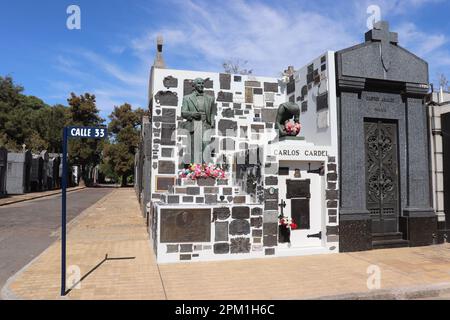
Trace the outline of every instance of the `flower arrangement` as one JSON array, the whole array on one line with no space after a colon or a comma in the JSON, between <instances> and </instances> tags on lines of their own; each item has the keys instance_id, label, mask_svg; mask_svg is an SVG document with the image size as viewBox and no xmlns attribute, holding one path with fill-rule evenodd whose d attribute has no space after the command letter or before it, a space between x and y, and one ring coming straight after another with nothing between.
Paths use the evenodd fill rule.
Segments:
<instances>
[{"instance_id":1,"label":"flower arrangement","mask_svg":"<svg viewBox=\"0 0 450 320\"><path fill-rule=\"evenodd\" d=\"M301 129L301 124L292 120L287 120L285 123L285 130L288 135L293 136L294 136L298 135Z\"/></svg>"},{"instance_id":2,"label":"flower arrangement","mask_svg":"<svg viewBox=\"0 0 450 320\"><path fill-rule=\"evenodd\" d=\"M289 217L281 216L280 214L279 219L279 225L283 226L292 230L294 230L298 228L298 226L295 222L293 218Z\"/></svg>"},{"instance_id":3,"label":"flower arrangement","mask_svg":"<svg viewBox=\"0 0 450 320\"><path fill-rule=\"evenodd\" d=\"M226 174L224 170L220 167L214 164L191 164L186 168L181 170L179 174L179 178L187 178L193 180L203 178L207 178L222 179L226 178Z\"/></svg>"}]
</instances>

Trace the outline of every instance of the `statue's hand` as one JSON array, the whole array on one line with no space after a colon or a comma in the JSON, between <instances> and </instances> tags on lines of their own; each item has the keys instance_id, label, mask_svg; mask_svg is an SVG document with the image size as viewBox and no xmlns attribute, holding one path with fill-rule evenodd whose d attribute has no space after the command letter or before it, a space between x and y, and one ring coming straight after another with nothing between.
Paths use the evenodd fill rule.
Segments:
<instances>
[{"instance_id":1,"label":"statue's hand","mask_svg":"<svg viewBox=\"0 0 450 320\"><path fill-rule=\"evenodd\" d=\"M192 118L193 116L193 119L197 120L201 120L201 113L195 112L197 113L193 113Z\"/></svg>"}]
</instances>

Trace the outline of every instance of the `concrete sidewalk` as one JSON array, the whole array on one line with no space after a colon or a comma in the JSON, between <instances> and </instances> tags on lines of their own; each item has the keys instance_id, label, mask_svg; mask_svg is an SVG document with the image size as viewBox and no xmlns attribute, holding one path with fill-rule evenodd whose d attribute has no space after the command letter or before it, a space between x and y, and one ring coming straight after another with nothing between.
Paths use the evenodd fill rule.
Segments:
<instances>
[{"instance_id":1,"label":"concrete sidewalk","mask_svg":"<svg viewBox=\"0 0 450 320\"><path fill-rule=\"evenodd\" d=\"M52 190L40 192L35 192L27 193L19 195L13 195L0 198L0 206L3 206L21 202L37 199L46 197L56 195L61 193L61 189L56 189L58 190ZM75 187L67 188L67 192L70 192L80 190L86 188L85 186L81 187Z\"/></svg>"},{"instance_id":2,"label":"concrete sidewalk","mask_svg":"<svg viewBox=\"0 0 450 320\"><path fill-rule=\"evenodd\" d=\"M133 189L117 189L88 209L69 225L68 244L68 266L78 266L71 270L79 269L83 278L80 289L72 289L66 297L70 299L281 299L338 298L346 299L369 298L397 299L402 298L425 298L431 296L449 297L450 289L450 244L416 248L407 248L299 257L247 260L224 262L203 262L157 265L149 242L144 220L141 215ZM42 299L59 299L60 281L60 243L57 242L10 280L2 291L3 298ZM381 290L368 290L368 266L378 266L381 273Z\"/></svg>"}]
</instances>

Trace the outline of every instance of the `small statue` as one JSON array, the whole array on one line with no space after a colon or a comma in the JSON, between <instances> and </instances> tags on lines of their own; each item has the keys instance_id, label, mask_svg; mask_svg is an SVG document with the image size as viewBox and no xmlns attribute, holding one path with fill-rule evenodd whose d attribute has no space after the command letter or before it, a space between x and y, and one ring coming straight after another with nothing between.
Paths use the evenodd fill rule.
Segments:
<instances>
[{"instance_id":1,"label":"small statue","mask_svg":"<svg viewBox=\"0 0 450 320\"><path fill-rule=\"evenodd\" d=\"M214 128L215 124L216 107L214 97L206 94L204 94L204 80L200 78L196 78L193 83L194 87L194 91L190 94L183 97L181 112L181 117L187 120L183 124L183 128L190 132L190 145L191 163L195 163L199 164L204 163L203 152L209 143L209 139L204 139L204 135L207 130Z\"/></svg>"},{"instance_id":2,"label":"small statue","mask_svg":"<svg viewBox=\"0 0 450 320\"><path fill-rule=\"evenodd\" d=\"M280 105L278 109L276 120L275 127L278 131L279 137L290 136L296 136L300 131L301 126L299 120L300 112L300 108L298 104L291 102L287 102ZM290 120L293 119L293 122Z\"/></svg>"}]
</instances>

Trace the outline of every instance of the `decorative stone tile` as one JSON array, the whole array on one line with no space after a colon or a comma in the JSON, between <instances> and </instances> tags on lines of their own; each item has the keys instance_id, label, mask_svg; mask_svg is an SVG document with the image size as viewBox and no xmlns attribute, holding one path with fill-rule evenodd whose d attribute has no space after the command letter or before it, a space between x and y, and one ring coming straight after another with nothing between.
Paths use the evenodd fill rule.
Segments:
<instances>
[{"instance_id":1,"label":"decorative stone tile","mask_svg":"<svg viewBox=\"0 0 450 320\"><path fill-rule=\"evenodd\" d=\"M244 196L235 196L233 200L234 203L237 204L244 204L246 201L246 197Z\"/></svg>"},{"instance_id":2,"label":"decorative stone tile","mask_svg":"<svg viewBox=\"0 0 450 320\"><path fill-rule=\"evenodd\" d=\"M213 178L201 178L196 180L198 186L214 186L216 184L216 180Z\"/></svg>"},{"instance_id":3,"label":"decorative stone tile","mask_svg":"<svg viewBox=\"0 0 450 320\"><path fill-rule=\"evenodd\" d=\"M264 235L263 240L263 245L266 247L270 247L277 246L277 235Z\"/></svg>"},{"instance_id":4,"label":"decorative stone tile","mask_svg":"<svg viewBox=\"0 0 450 320\"><path fill-rule=\"evenodd\" d=\"M327 181L337 181L337 174L335 173L328 173L327 176Z\"/></svg>"},{"instance_id":5,"label":"decorative stone tile","mask_svg":"<svg viewBox=\"0 0 450 320\"><path fill-rule=\"evenodd\" d=\"M223 195L232 195L232 188L223 188Z\"/></svg>"},{"instance_id":6,"label":"decorative stone tile","mask_svg":"<svg viewBox=\"0 0 450 320\"><path fill-rule=\"evenodd\" d=\"M198 187L187 187L186 189L186 193L189 195L199 195L200 193L200 188Z\"/></svg>"},{"instance_id":7,"label":"decorative stone tile","mask_svg":"<svg viewBox=\"0 0 450 320\"><path fill-rule=\"evenodd\" d=\"M337 215L337 210L335 209L329 209L328 211L328 215L331 215L329 216L333 215Z\"/></svg>"},{"instance_id":8,"label":"decorative stone tile","mask_svg":"<svg viewBox=\"0 0 450 320\"><path fill-rule=\"evenodd\" d=\"M218 179L216 182L218 186L224 185L228 185L228 180L226 179Z\"/></svg>"},{"instance_id":9,"label":"decorative stone tile","mask_svg":"<svg viewBox=\"0 0 450 320\"><path fill-rule=\"evenodd\" d=\"M192 252L193 250L193 244L180 244L180 252L184 253L187 252Z\"/></svg>"},{"instance_id":10,"label":"decorative stone tile","mask_svg":"<svg viewBox=\"0 0 450 320\"><path fill-rule=\"evenodd\" d=\"M232 218L235 219L248 219L250 216L250 211L249 207L245 206L236 206L232 208Z\"/></svg>"},{"instance_id":11,"label":"decorative stone tile","mask_svg":"<svg viewBox=\"0 0 450 320\"><path fill-rule=\"evenodd\" d=\"M217 254L225 254L229 253L229 247L230 247L228 243L217 243L215 244L214 245L214 253Z\"/></svg>"},{"instance_id":12,"label":"decorative stone tile","mask_svg":"<svg viewBox=\"0 0 450 320\"><path fill-rule=\"evenodd\" d=\"M174 245L168 244L167 247L167 253L178 253L179 249L179 246L178 245Z\"/></svg>"},{"instance_id":13,"label":"decorative stone tile","mask_svg":"<svg viewBox=\"0 0 450 320\"><path fill-rule=\"evenodd\" d=\"M337 223L337 216L329 216L329 223Z\"/></svg>"},{"instance_id":14,"label":"decorative stone tile","mask_svg":"<svg viewBox=\"0 0 450 320\"><path fill-rule=\"evenodd\" d=\"M326 190L326 200L337 200L338 198L338 190Z\"/></svg>"},{"instance_id":15,"label":"decorative stone tile","mask_svg":"<svg viewBox=\"0 0 450 320\"><path fill-rule=\"evenodd\" d=\"M182 198L182 202L185 203L193 203L194 199L192 196L183 196Z\"/></svg>"},{"instance_id":16,"label":"decorative stone tile","mask_svg":"<svg viewBox=\"0 0 450 320\"><path fill-rule=\"evenodd\" d=\"M254 207L253 209L252 207L251 214L253 216L258 216L262 215L263 210L261 209L263 208L258 207Z\"/></svg>"},{"instance_id":17,"label":"decorative stone tile","mask_svg":"<svg viewBox=\"0 0 450 320\"><path fill-rule=\"evenodd\" d=\"M336 164L332 163L333 164L328 164L327 167L328 171L336 171Z\"/></svg>"},{"instance_id":18,"label":"decorative stone tile","mask_svg":"<svg viewBox=\"0 0 450 320\"><path fill-rule=\"evenodd\" d=\"M251 227L258 228L262 227L263 221L262 217L253 218L252 216L251 221Z\"/></svg>"},{"instance_id":19,"label":"decorative stone tile","mask_svg":"<svg viewBox=\"0 0 450 320\"><path fill-rule=\"evenodd\" d=\"M326 229L327 229L326 233L327 237L329 235L338 235L339 233L339 226L327 226Z\"/></svg>"},{"instance_id":20,"label":"decorative stone tile","mask_svg":"<svg viewBox=\"0 0 450 320\"><path fill-rule=\"evenodd\" d=\"M264 210L277 210L278 208L278 201L274 200L267 200L269 201L265 201L264 206Z\"/></svg>"},{"instance_id":21,"label":"decorative stone tile","mask_svg":"<svg viewBox=\"0 0 450 320\"><path fill-rule=\"evenodd\" d=\"M337 208L337 203L338 205L337 201L328 201L327 204L327 208Z\"/></svg>"},{"instance_id":22,"label":"decorative stone tile","mask_svg":"<svg viewBox=\"0 0 450 320\"><path fill-rule=\"evenodd\" d=\"M219 242L222 241L228 241L228 222L215 222L215 241Z\"/></svg>"},{"instance_id":23,"label":"decorative stone tile","mask_svg":"<svg viewBox=\"0 0 450 320\"><path fill-rule=\"evenodd\" d=\"M196 197L196 203L204 203L205 201L204 197Z\"/></svg>"},{"instance_id":24,"label":"decorative stone tile","mask_svg":"<svg viewBox=\"0 0 450 320\"><path fill-rule=\"evenodd\" d=\"M266 248L265 251L265 255L275 255L275 248Z\"/></svg>"},{"instance_id":25,"label":"decorative stone tile","mask_svg":"<svg viewBox=\"0 0 450 320\"><path fill-rule=\"evenodd\" d=\"M231 239L230 252L230 253L234 254L241 253L249 253L251 248L250 239L248 238L233 238L235 239Z\"/></svg>"},{"instance_id":26,"label":"decorative stone tile","mask_svg":"<svg viewBox=\"0 0 450 320\"><path fill-rule=\"evenodd\" d=\"M263 228L263 232L264 236L269 235L277 235L278 233L278 222L272 223L270 223L264 222Z\"/></svg>"},{"instance_id":27,"label":"decorative stone tile","mask_svg":"<svg viewBox=\"0 0 450 320\"><path fill-rule=\"evenodd\" d=\"M181 254L180 256L180 260L182 261L187 260L191 260L191 255L189 254Z\"/></svg>"},{"instance_id":28,"label":"decorative stone tile","mask_svg":"<svg viewBox=\"0 0 450 320\"><path fill-rule=\"evenodd\" d=\"M252 237L261 237L263 236L262 229L252 229Z\"/></svg>"},{"instance_id":29,"label":"decorative stone tile","mask_svg":"<svg viewBox=\"0 0 450 320\"><path fill-rule=\"evenodd\" d=\"M234 220L230 223L229 228L229 233L232 235L246 235L250 233L250 225L248 221L246 220L238 219L240 220Z\"/></svg>"},{"instance_id":30,"label":"decorative stone tile","mask_svg":"<svg viewBox=\"0 0 450 320\"><path fill-rule=\"evenodd\" d=\"M169 195L168 198L168 203L171 204L179 203L179 201L180 197L177 195Z\"/></svg>"},{"instance_id":31,"label":"decorative stone tile","mask_svg":"<svg viewBox=\"0 0 450 320\"><path fill-rule=\"evenodd\" d=\"M208 204L216 204L218 200L217 199L217 195L215 194L206 194L205 197L205 203Z\"/></svg>"},{"instance_id":32,"label":"decorative stone tile","mask_svg":"<svg viewBox=\"0 0 450 320\"><path fill-rule=\"evenodd\" d=\"M233 108L236 109L241 109L242 108L242 104L240 103L233 103Z\"/></svg>"},{"instance_id":33,"label":"decorative stone tile","mask_svg":"<svg viewBox=\"0 0 450 320\"><path fill-rule=\"evenodd\" d=\"M178 97L176 92L168 91L158 91L156 95L155 96L155 100L158 104L166 106L177 106L178 104Z\"/></svg>"},{"instance_id":34,"label":"decorative stone tile","mask_svg":"<svg viewBox=\"0 0 450 320\"><path fill-rule=\"evenodd\" d=\"M218 194L219 190L219 188L217 187L204 187L204 193L214 194Z\"/></svg>"},{"instance_id":35,"label":"decorative stone tile","mask_svg":"<svg viewBox=\"0 0 450 320\"><path fill-rule=\"evenodd\" d=\"M268 186L274 185L278 185L278 177L274 176L270 176L265 178L265 185Z\"/></svg>"},{"instance_id":36,"label":"decorative stone tile","mask_svg":"<svg viewBox=\"0 0 450 320\"><path fill-rule=\"evenodd\" d=\"M333 190L336 189L337 185L337 183L335 182L328 182L327 185L327 189Z\"/></svg>"}]
</instances>

